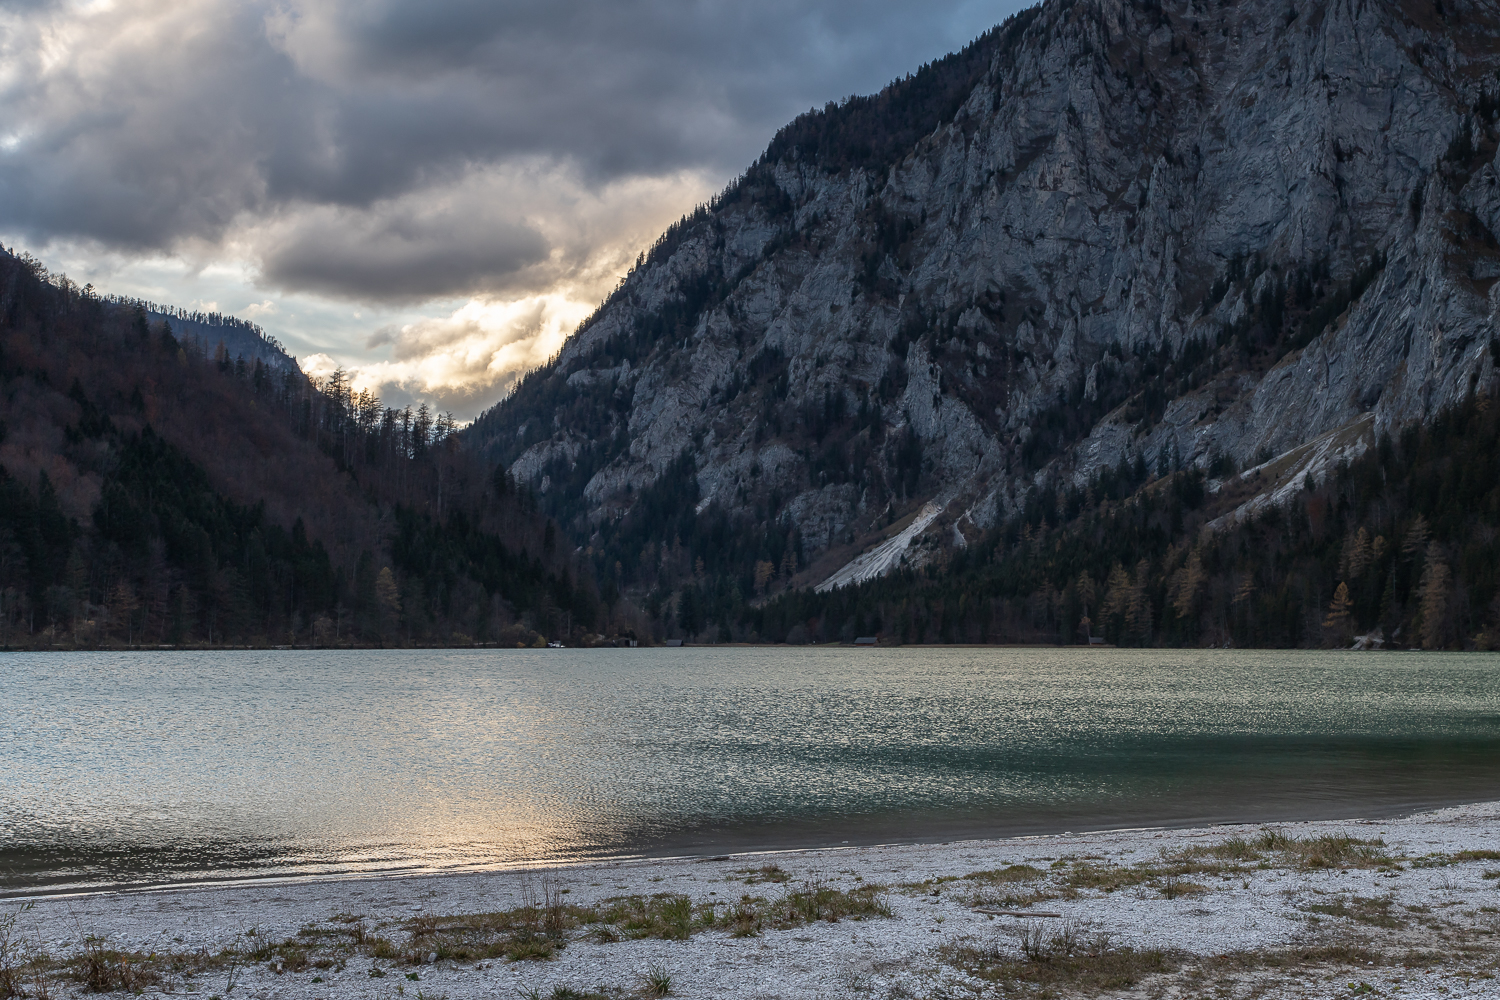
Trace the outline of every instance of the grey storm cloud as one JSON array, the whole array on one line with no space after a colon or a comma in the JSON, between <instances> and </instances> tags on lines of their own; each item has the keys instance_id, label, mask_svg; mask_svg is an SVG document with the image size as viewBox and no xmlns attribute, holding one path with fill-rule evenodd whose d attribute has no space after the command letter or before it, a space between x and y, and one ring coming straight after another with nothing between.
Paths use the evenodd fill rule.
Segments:
<instances>
[{"instance_id":1,"label":"grey storm cloud","mask_svg":"<svg viewBox=\"0 0 1500 1000\"><path fill-rule=\"evenodd\" d=\"M688 0L550 0L541 3L464 0L123 0L93 10L62 3L0 1L0 228L34 241L81 240L131 254L248 244L268 286L355 299L417 300L554 279L544 264L557 249L556 230L538 224L524 196L469 212L453 205L454 191L490 191L469 181L477 174L510 169L557 170L585 188L690 170L727 178L749 163L778 127L809 106L879 85L960 44L1020 6L959 0L836 2Z\"/></svg>"},{"instance_id":2,"label":"grey storm cloud","mask_svg":"<svg viewBox=\"0 0 1500 1000\"><path fill-rule=\"evenodd\" d=\"M264 246L264 279L282 288L340 296L355 288L371 298L389 301L418 301L438 296L499 291L511 286L517 273L548 258L549 246L542 234L533 228L500 220L433 209L358 213L335 209L319 209L294 215L291 225Z\"/></svg>"}]
</instances>

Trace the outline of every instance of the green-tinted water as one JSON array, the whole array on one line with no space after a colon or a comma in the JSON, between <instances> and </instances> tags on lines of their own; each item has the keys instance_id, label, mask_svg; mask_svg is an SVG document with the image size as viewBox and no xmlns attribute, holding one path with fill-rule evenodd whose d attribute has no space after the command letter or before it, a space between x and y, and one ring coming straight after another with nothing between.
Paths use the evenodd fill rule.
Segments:
<instances>
[{"instance_id":1,"label":"green-tinted water","mask_svg":"<svg viewBox=\"0 0 1500 1000\"><path fill-rule=\"evenodd\" d=\"M1500 656L1153 650L691 648L670 650L424 651L10 655L0 662L0 891L15 892L224 878L415 870L572 860L638 853L714 853L747 848L993 835L1131 825L1386 814L1452 801L1500 798Z\"/></svg>"}]
</instances>

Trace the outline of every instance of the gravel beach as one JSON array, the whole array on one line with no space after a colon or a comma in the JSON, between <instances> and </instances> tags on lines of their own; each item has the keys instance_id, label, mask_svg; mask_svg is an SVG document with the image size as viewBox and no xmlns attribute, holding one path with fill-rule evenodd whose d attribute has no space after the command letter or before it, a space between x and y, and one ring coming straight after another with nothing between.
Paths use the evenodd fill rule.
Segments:
<instances>
[{"instance_id":1,"label":"gravel beach","mask_svg":"<svg viewBox=\"0 0 1500 1000\"><path fill-rule=\"evenodd\" d=\"M3 901L11 925L8 961L25 993L58 997L111 987L164 995L336 998L585 997L642 996L782 998L1078 995L1324 997L1376 993L1418 998L1500 995L1500 802L1452 807L1398 819L1167 829L615 863L551 869L194 888Z\"/></svg>"}]
</instances>

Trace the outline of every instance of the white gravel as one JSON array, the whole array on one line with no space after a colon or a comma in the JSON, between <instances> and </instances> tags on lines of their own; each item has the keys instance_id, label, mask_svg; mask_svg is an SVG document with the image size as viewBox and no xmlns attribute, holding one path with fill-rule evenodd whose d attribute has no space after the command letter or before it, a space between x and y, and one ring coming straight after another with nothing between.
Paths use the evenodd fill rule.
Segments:
<instances>
[{"instance_id":1,"label":"white gravel","mask_svg":"<svg viewBox=\"0 0 1500 1000\"><path fill-rule=\"evenodd\" d=\"M1379 837L1407 862L1401 871L1274 869L1198 878L1210 891L1169 900L1143 887L1038 903L1124 945L1177 949L1197 956L1280 949L1331 935L1377 933L1345 919L1308 913L1307 905L1350 897L1393 897L1393 913L1431 912L1381 939L1388 954L1463 940L1471 947L1463 956L1455 943L1435 968L1409 968L1392 961L1363 970L1323 968L1247 973L1215 988L1228 997L1255 986L1268 997L1354 996L1349 983L1366 982L1381 994L1408 997L1500 997L1496 961L1500 940L1500 878L1484 878L1500 861L1476 861L1423 869L1409 863L1424 855L1500 849L1500 803L1482 803L1387 820L1278 824L1278 829L1298 837L1344 832L1363 838ZM1008 936L1014 918L976 914L966 898L976 883L960 881L889 892L894 918L838 922L737 939L715 930L681 941L571 942L553 961L450 963L394 968L383 978L371 978L369 958L352 958L342 970L277 974L263 965L237 970L237 997L516 997L529 991L639 989L641 972L656 966L671 973L674 996L707 998L954 997L1001 994L938 960L940 944ZM126 951L158 952L245 947L247 942L283 939L341 912L363 914L377 927L417 915L495 911L520 906L522 882L536 873L497 872L230 886L35 899L16 924L21 937L55 956L77 952L88 934ZM741 855L725 860L653 860L547 870L575 903L587 903L614 895L679 892L699 901L779 894L784 886L746 883L742 871L775 861L797 881L814 875L845 889L864 883L911 884L1025 863L1044 869L1058 859L1091 856L1120 865L1157 859L1161 851L1259 834L1253 825L1181 830L1140 830L999 840ZM1145 981L1136 995L1209 995L1215 991L1178 975ZM206 996L225 993L226 973L214 970L184 987ZM381 932L399 939L399 927Z\"/></svg>"}]
</instances>

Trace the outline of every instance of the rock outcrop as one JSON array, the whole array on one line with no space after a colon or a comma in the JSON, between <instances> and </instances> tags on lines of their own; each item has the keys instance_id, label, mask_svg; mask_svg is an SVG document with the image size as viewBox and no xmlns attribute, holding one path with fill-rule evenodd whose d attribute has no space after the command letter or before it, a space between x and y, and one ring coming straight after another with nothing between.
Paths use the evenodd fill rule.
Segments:
<instances>
[{"instance_id":1,"label":"rock outcrop","mask_svg":"<svg viewBox=\"0 0 1500 1000\"><path fill-rule=\"evenodd\" d=\"M1386 430L1430 416L1494 374L1500 215L1496 130L1500 101L1500 5L1472 0L1248 0L1239 4L1137 0L1050 0L879 95L802 117L729 191L670 231L560 353L467 433L541 492L586 545L685 452L696 468L700 510L715 503L736 523L795 527L812 584L902 528L901 518L940 498L910 557L962 545L1050 478L1085 483L1103 467L1252 466L1356 424L1339 446L1357 450Z\"/></svg>"}]
</instances>

